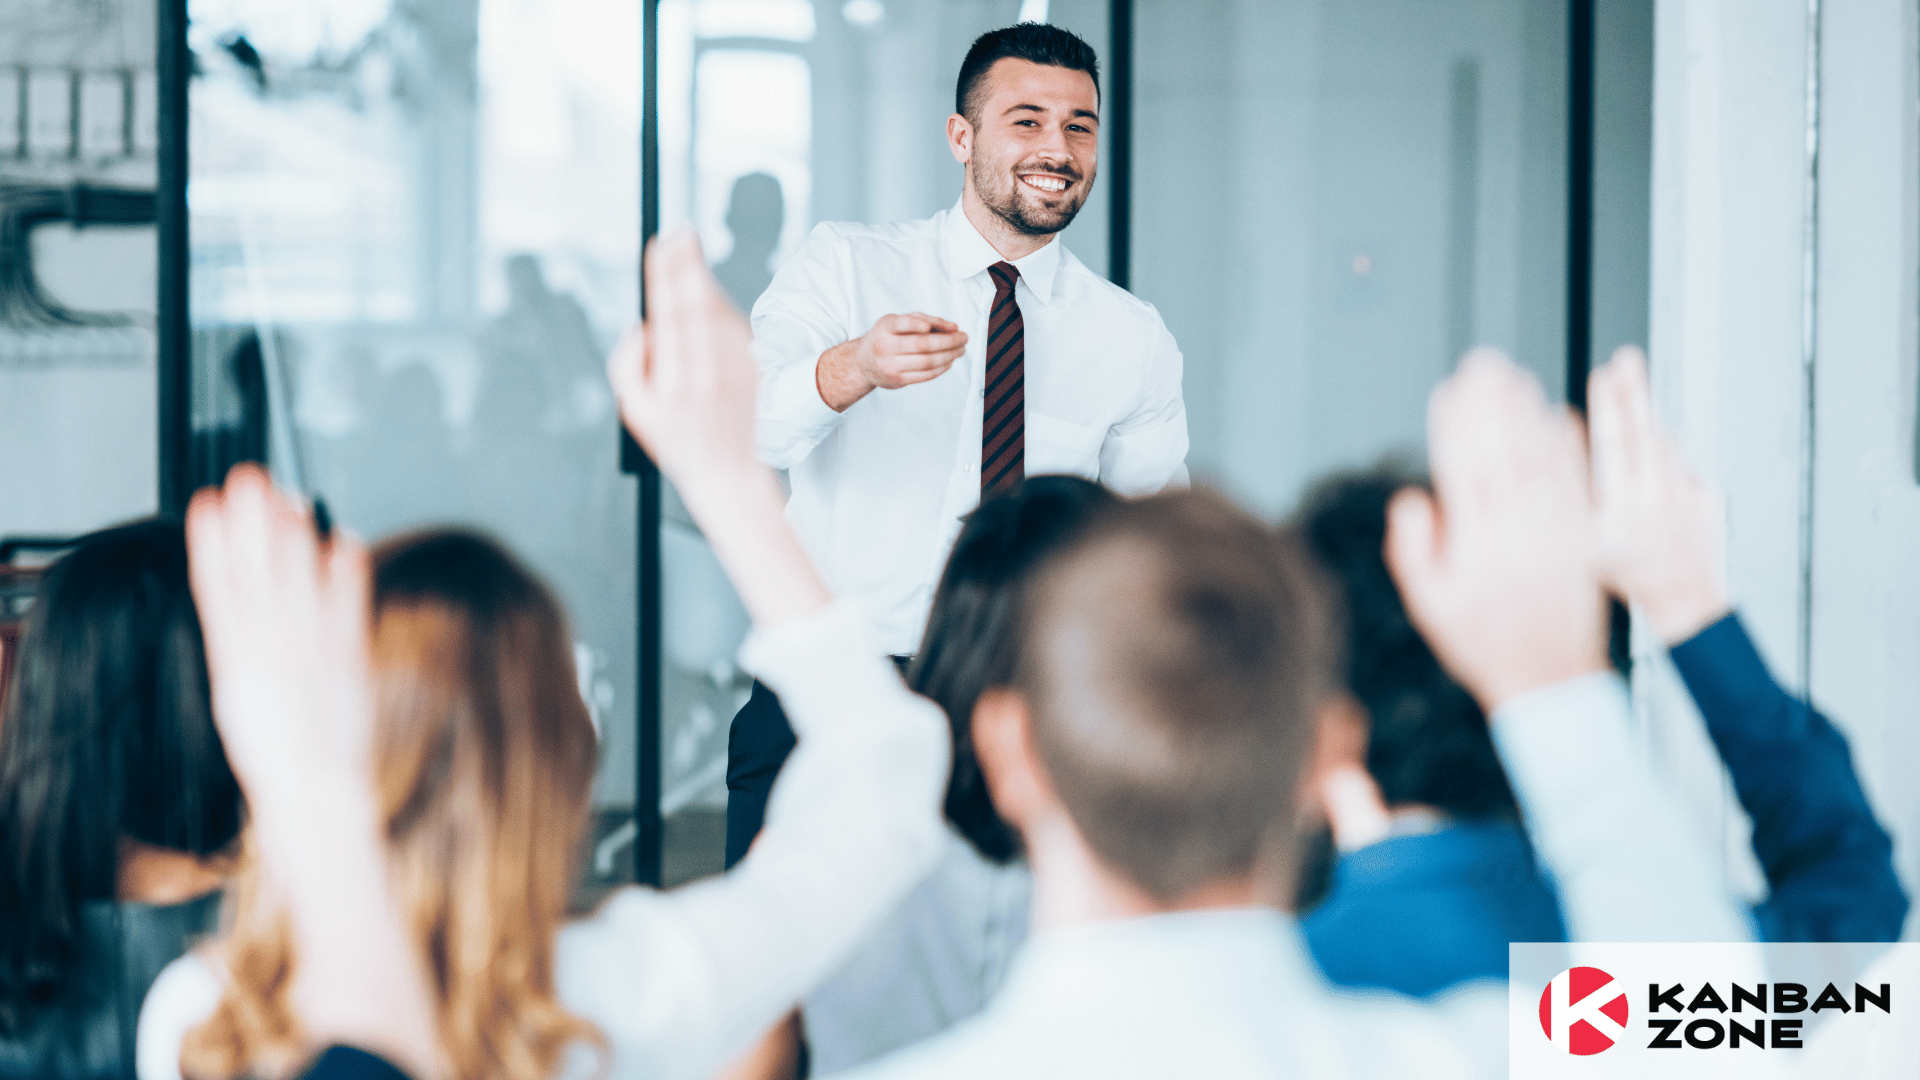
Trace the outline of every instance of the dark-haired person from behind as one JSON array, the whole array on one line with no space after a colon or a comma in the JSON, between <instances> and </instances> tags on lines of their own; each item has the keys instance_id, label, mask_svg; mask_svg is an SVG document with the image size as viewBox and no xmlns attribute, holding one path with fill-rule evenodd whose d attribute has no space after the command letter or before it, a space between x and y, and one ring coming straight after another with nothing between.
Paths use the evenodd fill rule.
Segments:
<instances>
[{"instance_id":1,"label":"dark-haired person from behind","mask_svg":"<svg viewBox=\"0 0 1920 1080\"><path fill-rule=\"evenodd\" d=\"M1351 987L1384 988L1423 997L1474 979L1506 979L1509 941L1564 941L1566 931L1554 892L1538 868L1484 714L1469 693L1448 675L1409 618L1383 556L1388 506L1396 492L1423 479L1410 469L1385 465L1371 472L1333 478L1308 495L1294 525L1304 546L1318 557L1343 592L1347 611L1346 685L1371 721L1365 763L1384 814L1333 822L1341 850L1327 897L1301 920L1309 947L1332 983Z\"/></svg>"},{"instance_id":2,"label":"dark-haired person from behind","mask_svg":"<svg viewBox=\"0 0 1920 1080\"><path fill-rule=\"evenodd\" d=\"M1056 25L1026 23L983 34L960 65L945 136L963 182L955 204L925 220L890 224L822 222L782 266L753 308L754 351L760 374L756 432L760 459L790 476L789 520L836 594L858 598L875 619L878 647L895 656L909 655L921 640L941 566L966 512L1026 476L1073 473L1133 496L1185 484L1188 440L1180 351L1156 310L1079 262L1059 238L1089 198L1098 170L1101 100L1097 55L1085 41ZM769 791L794 740L775 697L758 689L733 722L729 743L727 861L739 859L759 829Z\"/></svg>"},{"instance_id":3,"label":"dark-haired person from behind","mask_svg":"<svg viewBox=\"0 0 1920 1080\"><path fill-rule=\"evenodd\" d=\"M136 1016L148 987L161 969L216 924L219 893L242 817L242 800L213 725L199 621L189 590L184 534L177 523L150 521L106 531L84 541L49 570L30 614L0 726L0 1077L114 1078L133 1075Z\"/></svg>"},{"instance_id":4,"label":"dark-haired person from behind","mask_svg":"<svg viewBox=\"0 0 1920 1080\"><path fill-rule=\"evenodd\" d=\"M971 716L983 692L1012 683L1023 651L1019 614L1023 589L1034 569L1053 551L1074 539L1095 515L1117 503L1117 497L1096 483L1072 476L1038 476L1008 494L989 499L968 516L941 576L923 642L906 675L909 687L942 707L952 727L954 754L943 808L951 829L946 850L934 872L866 937L838 972L806 999L804 1025L813 1072L824 1075L861 1064L941 1032L979 1012L999 987L1014 952L1028 934L1032 885L1017 833L996 811L973 746Z\"/></svg>"}]
</instances>

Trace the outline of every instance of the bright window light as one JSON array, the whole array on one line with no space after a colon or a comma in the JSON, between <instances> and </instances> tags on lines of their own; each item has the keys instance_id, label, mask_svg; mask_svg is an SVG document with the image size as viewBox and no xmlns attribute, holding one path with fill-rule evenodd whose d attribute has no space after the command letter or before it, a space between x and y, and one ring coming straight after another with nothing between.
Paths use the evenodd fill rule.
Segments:
<instances>
[{"instance_id":1,"label":"bright window light","mask_svg":"<svg viewBox=\"0 0 1920 1080\"><path fill-rule=\"evenodd\" d=\"M813 5L807 0L700 0L697 6L696 33L701 38L748 37L804 42L811 41L815 33Z\"/></svg>"},{"instance_id":2,"label":"bright window light","mask_svg":"<svg viewBox=\"0 0 1920 1080\"><path fill-rule=\"evenodd\" d=\"M876 26L886 17L885 5L878 0L847 0L842 9L842 18L850 24L865 28Z\"/></svg>"}]
</instances>

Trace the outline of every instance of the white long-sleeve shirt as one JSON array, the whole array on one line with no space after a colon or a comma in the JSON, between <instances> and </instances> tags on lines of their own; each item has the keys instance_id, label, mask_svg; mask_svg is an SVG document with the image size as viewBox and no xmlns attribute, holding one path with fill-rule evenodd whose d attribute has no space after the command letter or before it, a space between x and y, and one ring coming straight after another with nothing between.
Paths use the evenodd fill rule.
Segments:
<instances>
[{"instance_id":1,"label":"white long-sleeve shirt","mask_svg":"<svg viewBox=\"0 0 1920 1080\"><path fill-rule=\"evenodd\" d=\"M758 443L763 461L789 472L792 492L788 513L804 545L837 594L861 597L874 615L880 647L898 655L916 651L936 582L964 514L978 505L986 334L994 289L986 269L1002 259L957 206L921 221L880 226L823 222L781 268L753 309L754 351L759 366ZM1182 355L1154 308L1088 270L1056 239L1013 264L1021 271L1016 293L1024 325L1025 473L1072 473L1100 481L1125 494L1144 494L1186 480L1187 427L1181 388ZM821 352L868 332L882 316L916 311L951 320L970 336L966 352L945 374L922 384L870 393L841 413L823 403L814 374Z\"/></svg>"},{"instance_id":2,"label":"white long-sleeve shirt","mask_svg":"<svg viewBox=\"0 0 1920 1080\"><path fill-rule=\"evenodd\" d=\"M751 853L729 874L669 892L629 887L608 900L594 916L561 930L556 947L556 987L562 1005L599 1025L612 1047L612 1076L672 1080L704 1080L742 1052L838 965L853 946L931 868L946 840L939 810L950 750L946 721L936 706L909 693L872 642L863 616L844 602L816 616L754 633L742 651L743 664L779 693L799 742L772 792L766 828ZM141 1013L135 1055L141 1080L177 1080L184 1036L213 1012L222 988L216 966L191 953L170 965L152 987ZM582 1050L565 1070L570 1075L590 1075L593 1059Z\"/></svg>"},{"instance_id":3,"label":"white long-sleeve shirt","mask_svg":"<svg viewBox=\"0 0 1920 1080\"><path fill-rule=\"evenodd\" d=\"M982 1014L937 1038L841 1076L840 1080L964 1080L985 1076L1021 1080L1073 1075L1123 1080L1181 1076L1347 1080L1387 1076L1507 1076L1508 1000L1503 984L1469 984L1424 1004L1388 993L1338 990L1326 985L1289 915L1269 909L1243 908L1150 916L1038 933L1021 948L1000 993ZM1571 936L1590 941L1750 941L1752 929L1705 840L1681 827L1678 803L1633 748L1626 694L1619 678L1606 673L1567 681L1515 699L1492 716L1494 738L1542 861L1559 880Z\"/></svg>"}]
</instances>

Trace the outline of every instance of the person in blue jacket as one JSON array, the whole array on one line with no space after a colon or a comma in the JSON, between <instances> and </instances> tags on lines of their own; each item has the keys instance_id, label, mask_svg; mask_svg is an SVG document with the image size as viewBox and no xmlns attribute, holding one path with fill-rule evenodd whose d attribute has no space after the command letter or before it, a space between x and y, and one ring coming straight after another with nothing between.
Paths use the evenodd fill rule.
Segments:
<instances>
[{"instance_id":1,"label":"person in blue jacket","mask_svg":"<svg viewBox=\"0 0 1920 1080\"><path fill-rule=\"evenodd\" d=\"M1358 831L1347 827L1325 896L1301 921L1310 947L1331 982L1427 997L1467 981L1506 978L1508 942L1564 940L1566 933L1552 883L1537 867L1480 709L1443 669L1409 621L1382 554L1388 504L1397 490L1423 481L1412 469L1388 465L1325 482L1306 499L1293 524L1342 587L1349 605L1349 688L1371 723L1365 765L1384 812ZM1606 580L1665 643L1753 824L1752 844L1771 891L1752 911L1761 937L1771 941L1893 941L1901 933L1909 900L1893 870L1891 839L1875 818L1853 767L1846 739L1830 722L1774 680L1719 585L1713 501L1653 419L1643 358L1625 349L1593 376L1589 394L1593 475Z\"/></svg>"}]
</instances>

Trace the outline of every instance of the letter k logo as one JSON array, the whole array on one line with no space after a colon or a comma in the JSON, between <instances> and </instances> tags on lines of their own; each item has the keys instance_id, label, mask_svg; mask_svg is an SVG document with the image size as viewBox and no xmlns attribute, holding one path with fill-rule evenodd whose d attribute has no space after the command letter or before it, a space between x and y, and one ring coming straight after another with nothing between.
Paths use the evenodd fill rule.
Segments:
<instances>
[{"instance_id":1,"label":"letter k logo","mask_svg":"<svg viewBox=\"0 0 1920 1080\"><path fill-rule=\"evenodd\" d=\"M1557 975L1542 992L1539 1009L1541 1027L1553 1045L1579 1056L1596 1054L1611 1047L1625 1031L1629 1017L1629 1002L1613 976L1600 969L1585 966L1572 968Z\"/></svg>"}]
</instances>

